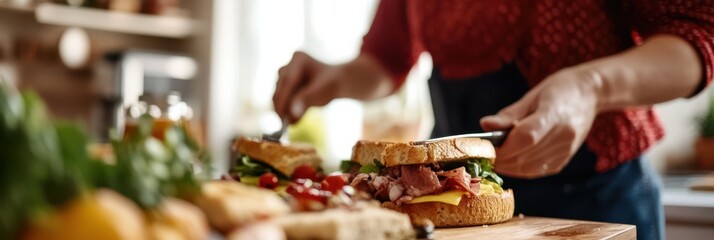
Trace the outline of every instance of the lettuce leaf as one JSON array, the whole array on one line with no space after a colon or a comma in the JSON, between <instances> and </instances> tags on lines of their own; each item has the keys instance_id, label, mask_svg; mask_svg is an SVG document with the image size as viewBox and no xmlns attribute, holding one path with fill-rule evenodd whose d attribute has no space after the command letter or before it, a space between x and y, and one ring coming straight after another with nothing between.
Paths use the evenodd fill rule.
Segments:
<instances>
[{"instance_id":1,"label":"lettuce leaf","mask_svg":"<svg viewBox=\"0 0 714 240\"><path fill-rule=\"evenodd\" d=\"M493 171L493 166L488 159L471 159L466 162L466 171L473 177L482 177L482 178L498 184L499 186L503 184L503 180Z\"/></svg>"},{"instance_id":2,"label":"lettuce leaf","mask_svg":"<svg viewBox=\"0 0 714 240\"><path fill-rule=\"evenodd\" d=\"M242 177L245 176L249 176L258 177L267 172L272 172L270 168L260 163L254 161L248 156L244 155L238 159L236 165L232 170L232 172L237 173Z\"/></svg>"},{"instance_id":3,"label":"lettuce leaf","mask_svg":"<svg viewBox=\"0 0 714 240\"><path fill-rule=\"evenodd\" d=\"M342 160L340 164L340 168L339 168L341 172L346 173L353 167L356 163L350 160Z\"/></svg>"},{"instance_id":4,"label":"lettuce leaf","mask_svg":"<svg viewBox=\"0 0 714 240\"><path fill-rule=\"evenodd\" d=\"M370 165L364 165L359 169L359 173L377 173L381 172L381 169L385 167L383 164L376 159L374 161L373 159L374 165L368 164Z\"/></svg>"},{"instance_id":5,"label":"lettuce leaf","mask_svg":"<svg viewBox=\"0 0 714 240\"><path fill-rule=\"evenodd\" d=\"M375 165L371 165L372 164L368 165L364 165L359 169L359 173L379 173L381 169Z\"/></svg>"}]
</instances>

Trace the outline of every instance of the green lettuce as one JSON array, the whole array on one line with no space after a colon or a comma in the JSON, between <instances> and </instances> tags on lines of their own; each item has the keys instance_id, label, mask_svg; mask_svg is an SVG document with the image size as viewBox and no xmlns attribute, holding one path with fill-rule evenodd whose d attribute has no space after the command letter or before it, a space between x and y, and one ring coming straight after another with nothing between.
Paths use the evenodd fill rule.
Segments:
<instances>
[{"instance_id":1,"label":"green lettuce","mask_svg":"<svg viewBox=\"0 0 714 240\"><path fill-rule=\"evenodd\" d=\"M361 166L359 170L359 173L379 173L385 166L380 162L376 159L373 160L374 164L375 165L370 164Z\"/></svg>"},{"instance_id":2,"label":"green lettuce","mask_svg":"<svg viewBox=\"0 0 714 240\"><path fill-rule=\"evenodd\" d=\"M236 164L232 170L233 173L237 173L241 176L253 176L258 177L267 172L271 172L270 168L262 164L252 160L249 156L245 155L237 159Z\"/></svg>"},{"instance_id":3,"label":"green lettuce","mask_svg":"<svg viewBox=\"0 0 714 240\"><path fill-rule=\"evenodd\" d=\"M499 186L503 184L503 180L493 171L493 165L491 164L489 159L470 159L465 163L466 171L473 177L481 177L484 179L498 184Z\"/></svg>"}]
</instances>

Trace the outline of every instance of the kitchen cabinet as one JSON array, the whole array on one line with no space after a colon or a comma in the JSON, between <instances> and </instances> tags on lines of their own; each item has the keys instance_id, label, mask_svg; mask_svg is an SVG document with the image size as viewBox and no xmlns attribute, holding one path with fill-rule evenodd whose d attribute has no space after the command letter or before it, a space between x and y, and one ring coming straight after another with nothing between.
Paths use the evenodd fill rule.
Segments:
<instances>
[{"instance_id":1,"label":"kitchen cabinet","mask_svg":"<svg viewBox=\"0 0 714 240\"><path fill-rule=\"evenodd\" d=\"M666 176L663 178L664 186L662 193L662 204L664 205L666 224L666 233L667 239L686 239L690 240L707 239L711 239L714 234L714 191L698 191L690 190L688 187L691 182L704 176L698 175L682 175L678 176Z\"/></svg>"}]
</instances>

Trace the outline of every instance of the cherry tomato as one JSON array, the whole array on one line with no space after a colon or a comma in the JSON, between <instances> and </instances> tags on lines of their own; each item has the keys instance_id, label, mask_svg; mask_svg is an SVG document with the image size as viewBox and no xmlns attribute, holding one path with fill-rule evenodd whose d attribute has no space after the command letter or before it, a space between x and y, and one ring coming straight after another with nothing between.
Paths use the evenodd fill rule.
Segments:
<instances>
[{"instance_id":1,"label":"cherry tomato","mask_svg":"<svg viewBox=\"0 0 714 240\"><path fill-rule=\"evenodd\" d=\"M278 179L276 175L272 173L268 172L260 176L258 186L262 188L273 189L277 187L278 185Z\"/></svg>"},{"instance_id":2,"label":"cherry tomato","mask_svg":"<svg viewBox=\"0 0 714 240\"><path fill-rule=\"evenodd\" d=\"M297 196L301 195L302 193L308 189L308 188L303 185L294 183L290 183L286 189L286 193L287 193L294 197Z\"/></svg>"},{"instance_id":3,"label":"cherry tomato","mask_svg":"<svg viewBox=\"0 0 714 240\"><path fill-rule=\"evenodd\" d=\"M286 192L295 198L299 201L311 200L319 202L323 204L327 203L327 198L332 195L330 192L324 191L314 188L310 188L300 184L292 183L287 187Z\"/></svg>"},{"instance_id":4,"label":"cherry tomato","mask_svg":"<svg viewBox=\"0 0 714 240\"><path fill-rule=\"evenodd\" d=\"M312 188L316 187L316 183L309 179L296 179L292 182L301 185L307 188Z\"/></svg>"},{"instance_id":5,"label":"cherry tomato","mask_svg":"<svg viewBox=\"0 0 714 240\"><path fill-rule=\"evenodd\" d=\"M313 181L317 181L317 171L312 166L306 165L302 165L297 167L294 171L292 176L292 180L295 181L299 179L309 179Z\"/></svg>"},{"instance_id":6,"label":"cherry tomato","mask_svg":"<svg viewBox=\"0 0 714 240\"><path fill-rule=\"evenodd\" d=\"M322 190L330 191L331 193L335 193L338 191L342 190L343 186L344 186L348 183L347 182L346 178L342 175L330 175L326 177L325 178L321 183L322 187Z\"/></svg>"},{"instance_id":7,"label":"cherry tomato","mask_svg":"<svg viewBox=\"0 0 714 240\"><path fill-rule=\"evenodd\" d=\"M326 175L325 174L321 172L317 172L316 177L316 179L315 180L319 182L322 182L326 177Z\"/></svg>"}]
</instances>

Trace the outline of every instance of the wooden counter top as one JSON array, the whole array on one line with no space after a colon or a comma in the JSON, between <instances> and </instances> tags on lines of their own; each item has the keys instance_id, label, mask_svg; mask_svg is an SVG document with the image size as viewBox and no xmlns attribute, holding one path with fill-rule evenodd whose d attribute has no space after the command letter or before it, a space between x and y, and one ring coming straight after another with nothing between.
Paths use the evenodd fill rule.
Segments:
<instances>
[{"instance_id":1,"label":"wooden counter top","mask_svg":"<svg viewBox=\"0 0 714 240\"><path fill-rule=\"evenodd\" d=\"M636 228L632 225L596 222L574 220L533 217L526 217L520 218L516 216L506 223L484 226L457 228L448 228L436 229L435 236L437 240L476 239L605 239L632 240L636 239Z\"/></svg>"}]
</instances>

